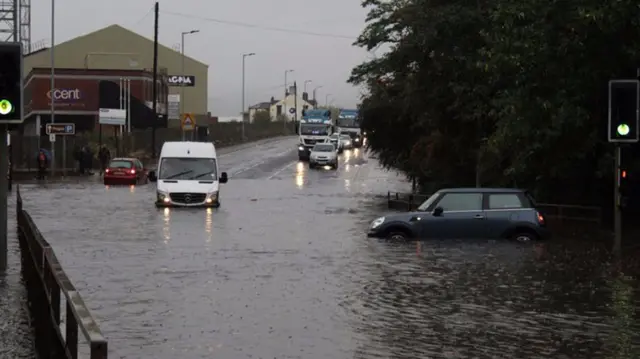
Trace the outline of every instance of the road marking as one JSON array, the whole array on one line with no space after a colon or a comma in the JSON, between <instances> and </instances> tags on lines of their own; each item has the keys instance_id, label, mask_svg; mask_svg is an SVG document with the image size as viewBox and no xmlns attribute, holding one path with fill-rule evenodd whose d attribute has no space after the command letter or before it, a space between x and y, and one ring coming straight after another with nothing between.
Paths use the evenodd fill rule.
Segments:
<instances>
[{"instance_id":1,"label":"road marking","mask_svg":"<svg viewBox=\"0 0 640 359\"><path fill-rule=\"evenodd\" d=\"M297 160L288 164L275 172L270 176L266 179L268 180L271 180L289 168L298 163L298 161Z\"/></svg>"}]
</instances>

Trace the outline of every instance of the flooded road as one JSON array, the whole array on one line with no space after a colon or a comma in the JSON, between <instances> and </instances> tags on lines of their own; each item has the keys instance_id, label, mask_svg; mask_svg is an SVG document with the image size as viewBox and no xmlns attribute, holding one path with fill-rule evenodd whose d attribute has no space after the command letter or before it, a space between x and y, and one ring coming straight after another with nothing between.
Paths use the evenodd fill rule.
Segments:
<instances>
[{"instance_id":1,"label":"flooded road","mask_svg":"<svg viewBox=\"0 0 640 359\"><path fill-rule=\"evenodd\" d=\"M111 358L604 358L640 358L640 334L638 283L631 277L613 276L605 265L591 263L593 254L587 246L535 248L499 242L457 242L393 243L365 238L368 223L385 210L378 196L389 190L406 190L408 185L395 175L381 170L376 162L361 151L349 151L342 155L339 170L310 170L296 159L296 139L283 139L221 155L220 170L229 172L230 180L221 190L222 208L214 210L155 209L155 185L108 188L95 182L27 186L24 190L25 206L57 253L66 270L96 316L109 343Z\"/></svg>"}]
</instances>

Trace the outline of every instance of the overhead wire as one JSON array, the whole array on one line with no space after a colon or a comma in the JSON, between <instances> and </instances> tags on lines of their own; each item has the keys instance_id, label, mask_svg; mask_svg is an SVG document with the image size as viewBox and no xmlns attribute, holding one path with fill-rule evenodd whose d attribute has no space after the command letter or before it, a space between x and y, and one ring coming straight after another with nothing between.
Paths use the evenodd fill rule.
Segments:
<instances>
[{"instance_id":1,"label":"overhead wire","mask_svg":"<svg viewBox=\"0 0 640 359\"><path fill-rule=\"evenodd\" d=\"M343 35L337 34L321 33L296 29L291 29L276 27L260 25L242 22L219 19L188 14L168 11L161 11L163 14L181 17L222 24L241 27L258 29L279 32L297 34L311 36L331 38L341 39L356 40L356 36Z\"/></svg>"}]
</instances>

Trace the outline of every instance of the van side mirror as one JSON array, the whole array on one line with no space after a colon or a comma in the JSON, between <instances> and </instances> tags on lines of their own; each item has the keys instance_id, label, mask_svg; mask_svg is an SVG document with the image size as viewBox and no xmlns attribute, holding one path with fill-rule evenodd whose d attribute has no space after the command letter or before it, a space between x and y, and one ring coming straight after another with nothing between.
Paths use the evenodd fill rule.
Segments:
<instances>
[{"instance_id":1,"label":"van side mirror","mask_svg":"<svg viewBox=\"0 0 640 359\"><path fill-rule=\"evenodd\" d=\"M150 182L157 182L157 178L156 171L152 170L148 172L148 178Z\"/></svg>"},{"instance_id":2,"label":"van side mirror","mask_svg":"<svg viewBox=\"0 0 640 359\"><path fill-rule=\"evenodd\" d=\"M222 185L222 183L227 183L228 181L228 176L226 172L222 172L220 176L219 181Z\"/></svg>"},{"instance_id":3,"label":"van side mirror","mask_svg":"<svg viewBox=\"0 0 640 359\"><path fill-rule=\"evenodd\" d=\"M433 211L433 216L439 217L437 216L442 216L442 215L444 211L442 207L436 207Z\"/></svg>"}]
</instances>

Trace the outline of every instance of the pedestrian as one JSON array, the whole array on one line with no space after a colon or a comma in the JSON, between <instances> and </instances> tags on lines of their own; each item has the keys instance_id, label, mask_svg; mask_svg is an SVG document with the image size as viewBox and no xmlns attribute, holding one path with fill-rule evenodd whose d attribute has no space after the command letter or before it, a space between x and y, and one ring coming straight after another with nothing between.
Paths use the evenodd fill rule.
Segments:
<instances>
[{"instance_id":1,"label":"pedestrian","mask_svg":"<svg viewBox=\"0 0 640 359\"><path fill-rule=\"evenodd\" d=\"M45 180L46 171L48 164L48 158L44 151L44 150L41 149L38 154L37 158L38 168L38 172L37 179L41 180Z\"/></svg>"},{"instance_id":2,"label":"pedestrian","mask_svg":"<svg viewBox=\"0 0 640 359\"><path fill-rule=\"evenodd\" d=\"M111 157L110 151L108 150L106 146L103 145L100 149L98 155L100 161L101 167L101 174L104 174Z\"/></svg>"},{"instance_id":3,"label":"pedestrian","mask_svg":"<svg viewBox=\"0 0 640 359\"><path fill-rule=\"evenodd\" d=\"M84 175L85 170L84 169L84 164L82 159L83 153L83 148L76 146L74 150L74 158L78 165L78 171L80 175Z\"/></svg>"},{"instance_id":4,"label":"pedestrian","mask_svg":"<svg viewBox=\"0 0 640 359\"><path fill-rule=\"evenodd\" d=\"M89 146L85 146L84 149L83 160L86 172L89 176L94 174L90 171L93 167L93 153L90 148Z\"/></svg>"}]
</instances>

